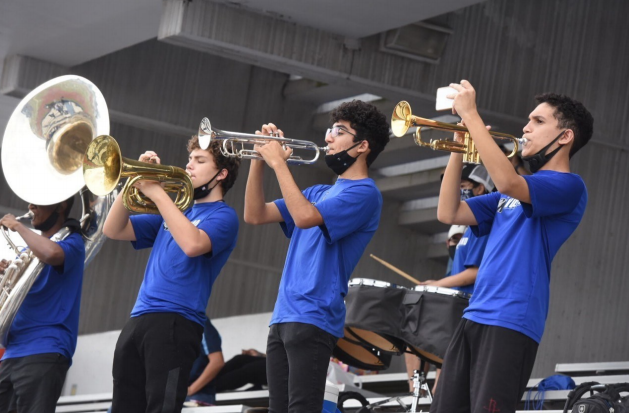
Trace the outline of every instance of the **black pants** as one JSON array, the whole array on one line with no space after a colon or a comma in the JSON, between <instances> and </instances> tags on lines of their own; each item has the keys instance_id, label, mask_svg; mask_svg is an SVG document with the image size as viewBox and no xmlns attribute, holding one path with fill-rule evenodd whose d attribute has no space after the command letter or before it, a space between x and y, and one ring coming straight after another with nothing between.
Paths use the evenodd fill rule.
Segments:
<instances>
[{"instance_id":1,"label":"black pants","mask_svg":"<svg viewBox=\"0 0 629 413\"><path fill-rule=\"evenodd\" d=\"M318 413L322 412L325 389L325 383L329 361L333 349L336 344L337 338L313 325L300 323L280 323L271 326L267 345L267 375L269 387L269 413Z\"/></svg>"},{"instance_id":2,"label":"black pants","mask_svg":"<svg viewBox=\"0 0 629 413\"><path fill-rule=\"evenodd\" d=\"M0 413L19 411L19 413L54 413L70 363L66 357L57 353L47 353L18 358L6 359L0 365Z\"/></svg>"},{"instance_id":3,"label":"black pants","mask_svg":"<svg viewBox=\"0 0 629 413\"><path fill-rule=\"evenodd\" d=\"M201 325L174 313L154 313L131 318L124 327L117 342L114 356L113 371L114 383L112 409L112 413L163 413L180 412L187 393L188 381L192 365L199 353L203 330Z\"/></svg>"},{"instance_id":4,"label":"black pants","mask_svg":"<svg viewBox=\"0 0 629 413\"><path fill-rule=\"evenodd\" d=\"M220 392L238 389L243 386L250 383L259 389L263 385L267 385L266 366L266 358L261 356L241 355L237 355L225 363L225 364L213 382L216 392Z\"/></svg>"},{"instance_id":5,"label":"black pants","mask_svg":"<svg viewBox=\"0 0 629 413\"><path fill-rule=\"evenodd\" d=\"M438 387L430 409L430 413L513 413L522 397L533 367L538 346L537 342L522 333L506 328L480 324L463 318L446 352Z\"/></svg>"}]
</instances>

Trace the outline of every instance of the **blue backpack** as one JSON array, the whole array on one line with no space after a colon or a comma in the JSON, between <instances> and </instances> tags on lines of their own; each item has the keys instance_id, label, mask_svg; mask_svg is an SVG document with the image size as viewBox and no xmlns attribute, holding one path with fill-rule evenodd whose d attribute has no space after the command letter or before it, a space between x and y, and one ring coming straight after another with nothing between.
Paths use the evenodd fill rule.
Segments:
<instances>
[{"instance_id":1,"label":"blue backpack","mask_svg":"<svg viewBox=\"0 0 629 413\"><path fill-rule=\"evenodd\" d=\"M545 397L545 392L548 390L573 390L576 386L574 380L568 376L559 374L550 376L542 380L536 385L530 389L527 393L524 410L542 410ZM537 394L531 400L532 392L537 390Z\"/></svg>"}]
</instances>

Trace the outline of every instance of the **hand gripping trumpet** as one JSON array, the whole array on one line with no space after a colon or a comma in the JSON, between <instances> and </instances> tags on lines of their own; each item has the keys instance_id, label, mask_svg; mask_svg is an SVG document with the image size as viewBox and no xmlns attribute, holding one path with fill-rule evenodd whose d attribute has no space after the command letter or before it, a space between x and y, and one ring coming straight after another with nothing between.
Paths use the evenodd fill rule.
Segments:
<instances>
[{"instance_id":1,"label":"hand gripping trumpet","mask_svg":"<svg viewBox=\"0 0 629 413\"><path fill-rule=\"evenodd\" d=\"M424 146L436 150L458 153L463 153L463 163L481 164L481 160L474 142L470 135L468 128L461 126L419 117L412 114L410 103L401 100L395 107L392 115L391 124L392 133L397 137L401 137L405 135L410 127L417 127L414 137L415 143L420 146ZM433 140L426 142L421 139L421 127L429 127L436 130L452 132L464 132L465 134L463 143L450 140ZM514 145L512 152L506 157L510 158L514 156L518 153L518 148L527 141L523 138L517 138L512 135L492 131L488 131L494 139L510 140Z\"/></svg>"},{"instance_id":2,"label":"hand gripping trumpet","mask_svg":"<svg viewBox=\"0 0 629 413\"><path fill-rule=\"evenodd\" d=\"M320 147L310 141L290 139L278 136L268 136L225 131L212 127L208 118L203 118L200 124L198 132L199 143L202 149L207 149L212 141L222 141L221 152L225 157L238 157L244 159L248 159L263 160L262 156L252 147L255 145L263 145L272 141L276 141L284 147L303 150L313 151L315 155L306 159L293 154L288 158L287 163L292 165L313 164L318 160L321 151L328 152L328 147Z\"/></svg>"}]
</instances>

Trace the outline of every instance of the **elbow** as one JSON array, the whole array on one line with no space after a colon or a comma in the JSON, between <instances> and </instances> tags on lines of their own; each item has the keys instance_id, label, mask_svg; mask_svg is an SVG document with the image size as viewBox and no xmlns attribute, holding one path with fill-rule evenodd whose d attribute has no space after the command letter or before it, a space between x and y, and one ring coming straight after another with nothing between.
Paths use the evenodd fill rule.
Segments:
<instances>
[{"instance_id":1,"label":"elbow","mask_svg":"<svg viewBox=\"0 0 629 413\"><path fill-rule=\"evenodd\" d=\"M311 214L303 216L295 217L294 222L295 222L295 226L301 229L308 229L322 224L323 223L319 221L315 215L309 215Z\"/></svg>"},{"instance_id":2,"label":"elbow","mask_svg":"<svg viewBox=\"0 0 629 413\"><path fill-rule=\"evenodd\" d=\"M188 258L192 258L200 256L207 253L211 252L211 248L209 251L204 249L201 243L197 243L188 245L182 247L182 250L184 253Z\"/></svg>"},{"instance_id":3,"label":"elbow","mask_svg":"<svg viewBox=\"0 0 629 413\"><path fill-rule=\"evenodd\" d=\"M186 247L182 249L185 255L189 258L193 258L198 256L202 254L198 248L192 247Z\"/></svg>"},{"instance_id":4,"label":"elbow","mask_svg":"<svg viewBox=\"0 0 629 413\"><path fill-rule=\"evenodd\" d=\"M113 239L113 237L109 227L105 224L103 227L103 234L108 238Z\"/></svg>"},{"instance_id":5,"label":"elbow","mask_svg":"<svg viewBox=\"0 0 629 413\"><path fill-rule=\"evenodd\" d=\"M108 238L116 241L118 232L115 229L111 224L108 225L107 221L106 221L103 227L103 234Z\"/></svg>"},{"instance_id":6,"label":"elbow","mask_svg":"<svg viewBox=\"0 0 629 413\"><path fill-rule=\"evenodd\" d=\"M450 214L447 213L440 208L438 208L437 213L437 218L440 222L448 225L452 225L454 222L454 215Z\"/></svg>"},{"instance_id":7,"label":"elbow","mask_svg":"<svg viewBox=\"0 0 629 413\"><path fill-rule=\"evenodd\" d=\"M247 212L247 210L245 210L244 215L244 219L245 223L252 225L258 225L261 223L260 222L259 218L255 215Z\"/></svg>"},{"instance_id":8,"label":"elbow","mask_svg":"<svg viewBox=\"0 0 629 413\"><path fill-rule=\"evenodd\" d=\"M63 264L64 262L65 255L62 249L60 248L51 250L43 252L42 256L40 260L44 263L53 266L58 266Z\"/></svg>"},{"instance_id":9,"label":"elbow","mask_svg":"<svg viewBox=\"0 0 629 413\"><path fill-rule=\"evenodd\" d=\"M518 174L512 179L503 179L495 182L495 186L496 190L502 194L509 196L513 196L518 185Z\"/></svg>"}]
</instances>

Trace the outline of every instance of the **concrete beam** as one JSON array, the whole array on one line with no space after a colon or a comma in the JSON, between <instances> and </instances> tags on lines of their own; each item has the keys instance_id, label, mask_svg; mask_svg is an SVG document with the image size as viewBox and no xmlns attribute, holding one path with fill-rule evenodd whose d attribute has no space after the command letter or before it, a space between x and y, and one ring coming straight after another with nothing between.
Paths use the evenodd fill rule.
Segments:
<instances>
[{"instance_id":1,"label":"concrete beam","mask_svg":"<svg viewBox=\"0 0 629 413\"><path fill-rule=\"evenodd\" d=\"M20 101L20 99L14 97L8 96L0 95L0 133L3 134L6 128L6 126L10 117ZM1 145L1 139L0 141L0 147Z\"/></svg>"},{"instance_id":2,"label":"concrete beam","mask_svg":"<svg viewBox=\"0 0 629 413\"><path fill-rule=\"evenodd\" d=\"M400 201L406 201L420 198L433 197L439 195L440 183L440 179L442 168L441 168L404 175L377 179L376 184L384 197L391 198Z\"/></svg>"},{"instance_id":3,"label":"concrete beam","mask_svg":"<svg viewBox=\"0 0 629 413\"><path fill-rule=\"evenodd\" d=\"M29 92L41 84L51 79L68 73L68 69L52 63L25 56L14 55L4 60L4 68L0 82L0 92L6 96L0 96L0 126L6 126L6 122L21 99L26 96ZM187 138L191 135L196 133L198 129L179 126L161 121L127 113L108 108L111 122L125 125L162 134Z\"/></svg>"},{"instance_id":4,"label":"concrete beam","mask_svg":"<svg viewBox=\"0 0 629 413\"><path fill-rule=\"evenodd\" d=\"M309 79L302 78L300 79L290 79L283 90L283 96L289 101L294 101L307 102L318 105L328 102L342 99L360 94L361 92L353 88L339 85L325 83Z\"/></svg>"},{"instance_id":5,"label":"concrete beam","mask_svg":"<svg viewBox=\"0 0 629 413\"><path fill-rule=\"evenodd\" d=\"M424 234L437 234L448 230L450 226L440 223L437 219L437 212L438 196L420 199L405 202L401 205L398 220L398 224L415 230Z\"/></svg>"},{"instance_id":6,"label":"concrete beam","mask_svg":"<svg viewBox=\"0 0 629 413\"><path fill-rule=\"evenodd\" d=\"M431 101L434 107L434 97L432 93L424 94L406 82L410 77L391 78L382 69L393 63L398 64L402 61L409 65L408 72L413 73L422 67L422 63L384 53L379 51L379 36L371 36L367 46L363 40L360 49L353 50L346 47L344 37L310 27L299 25L272 17L208 1L183 2L179 0L165 0L157 39L173 44L207 52L247 63L329 84L335 84L367 90L371 93L397 100L402 96ZM353 63L359 54L362 60L377 62L378 69L367 75L358 75Z\"/></svg>"},{"instance_id":7,"label":"concrete beam","mask_svg":"<svg viewBox=\"0 0 629 413\"><path fill-rule=\"evenodd\" d=\"M41 84L51 79L68 73L68 68L26 56L13 55L4 59L3 66L2 76L0 80L0 93L9 96L16 97L21 99L25 96L32 90Z\"/></svg>"}]
</instances>

